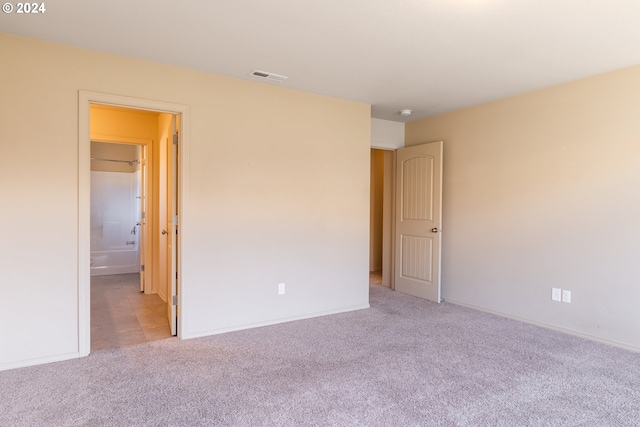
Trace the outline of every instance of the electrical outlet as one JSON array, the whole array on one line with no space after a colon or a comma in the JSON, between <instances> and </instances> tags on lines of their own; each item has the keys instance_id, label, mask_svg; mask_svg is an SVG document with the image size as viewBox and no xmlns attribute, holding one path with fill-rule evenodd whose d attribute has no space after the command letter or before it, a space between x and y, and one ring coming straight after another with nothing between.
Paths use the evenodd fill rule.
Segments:
<instances>
[{"instance_id":1,"label":"electrical outlet","mask_svg":"<svg viewBox=\"0 0 640 427\"><path fill-rule=\"evenodd\" d=\"M562 290L559 288L552 288L552 300L555 301L561 301L561 294Z\"/></svg>"},{"instance_id":2,"label":"electrical outlet","mask_svg":"<svg viewBox=\"0 0 640 427\"><path fill-rule=\"evenodd\" d=\"M563 290L562 293L562 302L569 303L571 303L571 291L567 290Z\"/></svg>"},{"instance_id":3,"label":"electrical outlet","mask_svg":"<svg viewBox=\"0 0 640 427\"><path fill-rule=\"evenodd\" d=\"M278 294L281 295L285 294L285 283L279 283L278 286Z\"/></svg>"}]
</instances>

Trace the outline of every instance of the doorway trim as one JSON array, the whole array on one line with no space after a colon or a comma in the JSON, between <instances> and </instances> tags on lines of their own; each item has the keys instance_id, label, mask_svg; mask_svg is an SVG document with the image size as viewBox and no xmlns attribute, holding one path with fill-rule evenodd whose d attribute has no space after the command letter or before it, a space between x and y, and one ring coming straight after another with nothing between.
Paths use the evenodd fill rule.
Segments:
<instances>
[{"instance_id":1,"label":"doorway trim","mask_svg":"<svg viewBox=\"0 0 640 427\"><path fill-rule=\"evenodd\" d=\"M189 185L188 179L189 161L190 113L187 105L79 90L79 103L78 182L78 348L80 357L89 355L91 339L90 334L90 162L90 105L95 104L181 115L181 142L178 147L179 166L178 171L178 225L180 232L177 238L178 248L178 282L180 286L178 297L178 339L182 337L184 313L181 302L188 287L186 277L188 259L186 239L188 227Z\"/></svg>"}]
</instances>

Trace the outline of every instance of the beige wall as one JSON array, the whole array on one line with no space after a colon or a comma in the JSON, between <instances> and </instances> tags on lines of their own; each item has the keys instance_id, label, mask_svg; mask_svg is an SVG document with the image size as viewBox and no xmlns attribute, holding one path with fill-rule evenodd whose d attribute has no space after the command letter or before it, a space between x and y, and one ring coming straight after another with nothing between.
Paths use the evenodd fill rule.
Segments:
<instances>
[{"instance_id":1,"label":"beige wall","mask_svg":"<svg viewBox=\"0 0 640 427\"><path fill-rule=\"evenodd\" d=\"M139 163L135 163L140 160L139 146L135 145L110 143L91 141L91 171L124 172L133 173L139 170Z\"/></svg>"},{"instance_id":2,"label":"beige wall","mask_svg":"<svg viewBox=\"0 0 640 427\"><path fill-rule=\"evenodd\" d=\"M92 137L108 136L114 138L122 137L129 138L138 138L152 141L157 139L157 130L159 113L98 105L93 105L91 108L91 125L90 129Z\"/></svg>"},{"instance_id":3,"label":"beige wall","mask_svg":"<svg viewBox=\"0 0 640 427\"><path fill-rule=\"evenodd\" d=\"M626 69L408 124L406 128L407 146L444 139L443 295L445 299L640 349L640 203L640 66ZM572 304L551 301L551 287L571 290Z\"/></svg>"},{"instance_id":4,"label":"beige wall","mask_svg":"<svg viewBox=\"0 0 640 427\"><path fill-rule=\"evenodd\" d=\"M85 90L188 105L190 109L189 169L188 234L181 236L191 258L182 303L184 337L192 337L293 319L368 307L368 253L370 106L243 80L2 34L0 47L3 57L0 72L0 142L3 154L0 158L0 199L11 202L11 209L2 209L0 220L9 225L1 242L0 268L5 272L2 282L3 299L10 301L0 313L1 323L13 325L1 331L0 369L69 358L79 355L78 292L78 91ZM286 282L287 294L277 294L277 283Z\"/></svg>"}]
</instances>

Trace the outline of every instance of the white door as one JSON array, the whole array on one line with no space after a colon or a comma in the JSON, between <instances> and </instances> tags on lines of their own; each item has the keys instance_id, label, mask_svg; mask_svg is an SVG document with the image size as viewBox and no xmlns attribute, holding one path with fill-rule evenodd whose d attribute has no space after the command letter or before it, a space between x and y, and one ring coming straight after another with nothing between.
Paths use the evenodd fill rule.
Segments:
<instances>
[{"instance_id":1,"label":"white door","mask_svg":"<svg viewBox=\"0 0 640 427\"><path fill-rule=\"evenodd\" d=\"M178 291L177 274L178 269L177 260L178 247L177 243L178 223L178 152L179 136L177 120L178 116L174 115L172 120L173 136L168 148L169 153L167 169L168 185L168 192L167 196L168 208L167 210L169 214L167 228L169 235L167 241L167 253L170 259L167 266L169 278L168 301L168 317L172 335L177 335L177 295Z\"/></svg>"},{"instance_id":2,"label":"white door","mask_svg":"<svg viewBox=\"0 0 640 427\"><path fill-rule=\"evenodd\" d=\"M137 224L139 232L138 234L139 248L139 259L140 292L144 292L145 288L145 279L146 281L145 271L147 263L147 240L146 222L147 202L147 185L148 181L147 168L147 146L141 146L140 167L139 173L141 182L139 195L140 209L140 216Z\"/></svg>"},{"instance_id":3,"label":"white door","mask_svg":"<svg viewBox=\"0 0 640 427\"><path fill-rule=\"evenodd\" d=\"M396 241L395 290L437 302L441 301L440 295L441 231L442 161L443 143L440 141L397 150L396 177L396 210L395 229Z\"/></svg>"}]
</instances>

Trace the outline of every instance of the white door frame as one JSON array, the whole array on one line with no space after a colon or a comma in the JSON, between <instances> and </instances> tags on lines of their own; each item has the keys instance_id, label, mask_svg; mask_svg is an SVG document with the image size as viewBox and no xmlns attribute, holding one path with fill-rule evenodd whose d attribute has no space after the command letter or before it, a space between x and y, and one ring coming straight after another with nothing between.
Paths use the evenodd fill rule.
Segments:
<instances>
[{"instance_id":1,"label":"white door frame","mask_svg":"<svg viewBox=\"0 0 640 427\"><path fill-rule=\"evenodd\" d=\"M189 107L185 105L114 95L79 90L79 104L78 209L78 346L80 356L90 355L90 180L90 104L96 104L181 115L182 136L179 151L178 223L180 232L177 238L179 247L178 256L180 292L178 296L178 339L182 336L184 313L181 302L188 288L185 271L188 271L188 251L185 237L187 233L189 189L187 172L189 160L188 152L190 131L189 124Z\"/></svg>"}]
</instances>

